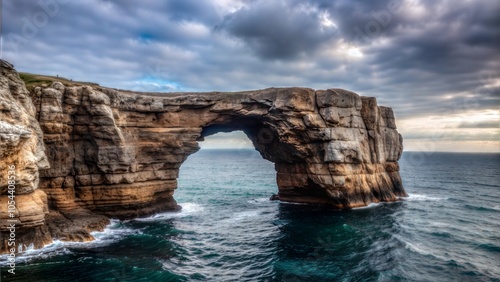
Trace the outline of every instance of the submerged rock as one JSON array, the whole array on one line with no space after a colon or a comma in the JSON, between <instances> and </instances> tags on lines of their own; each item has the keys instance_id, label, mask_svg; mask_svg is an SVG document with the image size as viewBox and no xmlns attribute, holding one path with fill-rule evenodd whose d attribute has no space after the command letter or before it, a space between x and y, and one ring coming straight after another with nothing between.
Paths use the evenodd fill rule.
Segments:
<instances>
[{"instance_id":1,"label":"submerged rock","mask_svg":"<svg viewBox=\"0 0 500 282\"><path fill-rule=\"evenodd\" d=\"M271 201L275 201L279 200L279 196L276 194L272 194L272 195L269 200Z\"/></svg>"}]
</instances>

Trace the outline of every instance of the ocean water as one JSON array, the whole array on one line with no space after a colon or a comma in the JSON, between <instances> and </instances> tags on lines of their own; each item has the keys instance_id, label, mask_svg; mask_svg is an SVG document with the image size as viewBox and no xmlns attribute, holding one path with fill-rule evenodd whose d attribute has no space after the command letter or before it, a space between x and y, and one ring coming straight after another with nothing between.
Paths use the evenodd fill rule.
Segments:
<instances>
[{"instance_id":1,"label":"ocean water","mask_svg":"<svg viewBox=\"0 0 500 282\"><path fill-rule=\"evenodd\" d=\"M377 204L364 208L347 211L336 211L317 206L272 202L267 199L277 191L273 163L263 160L255 150L202 150L190 157L183 165L175 197L184 210L177 213L163 213L135 220L113 222L104 232L95 233L97 240L90 243L68 243L56 242L41 250L30 250L18 259L15 276L6 272L6 266L2 265L2 281L290 281L500 281L500 154L417 153L405 152L400 162L403 182L410 196L399 203Z\"/></svg>"}]
</instances>

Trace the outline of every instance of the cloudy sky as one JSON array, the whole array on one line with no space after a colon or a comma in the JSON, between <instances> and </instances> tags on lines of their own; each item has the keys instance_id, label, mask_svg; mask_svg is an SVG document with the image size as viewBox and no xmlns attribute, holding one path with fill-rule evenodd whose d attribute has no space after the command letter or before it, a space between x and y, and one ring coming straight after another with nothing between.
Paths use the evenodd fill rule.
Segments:
<instances>
[{"instance_id":1,"label":"cloudy sky","mask_svg":"<svg viewBox=\"0 0 500 282\"><path fill-rule=\"evenodd\" d=\"M415 0L375 0L367 1L337 0L168 0L164 1L102 0L3 0L2 21L2 58L12 62L19 71L64 76L75 80L96 82L104 86L143 91L236 91L269 87L302 86L316 89L345 88L362 95L378 97L379 104L392 107L396 115L398 129L404 136L405 151L500 151L500 16L500 0L429 1ZM247 147L250 143L238 134L218 134L203 143L205 147L229 146Z\"/></svg>"}]
</instances>

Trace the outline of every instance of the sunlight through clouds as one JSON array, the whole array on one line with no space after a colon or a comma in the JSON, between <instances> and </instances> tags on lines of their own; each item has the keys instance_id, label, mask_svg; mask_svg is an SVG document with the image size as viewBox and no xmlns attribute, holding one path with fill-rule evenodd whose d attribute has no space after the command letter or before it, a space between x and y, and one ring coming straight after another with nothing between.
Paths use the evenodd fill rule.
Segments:
<instances>
[{"instance_id":1,"label":"sunlight through clouds","mask_svg":"<svg viewBox=\"0 0 500 282\"><path fill-rule=\"evenodd\" d=\"M321 16L320 21L323 28L338 28L338 26L333 21L330 17L329 13L327 12L325 12L321 14Z\"/></svg>"},{"instance_id":2,"label":"sunlight through clouds","mask_svg":"<svg viewBox=\"0 0 500 282\"><path fill-rule=\"evenodd\" d=\"M350 48L347 50L347 54L352 57L360 58L364 56L363 55L359 49L360 48Z\"/></svg>"},{"instance_id":3,"label":"sunlight through clouds","mask_svg":"<svg viewBox=\"0 0 500 282\"><path fill-rule=\"evenodd\" d=\"M491 142L496 145L482 145L499 152L498 129L500 94L500 62L498 58L498 32L500 8L497 1L488 0L468 1L419 1L415 0L334 1L317 0L297 1L234 0L180 1L85 1L68 1L59 7L60 11L41 27L32 17L44 11L40 5L30 0L3 1L3 58L13 63L18 71L43 74L60 75L76 80L90 81L109 87L142 91L234 91L275 87L301 86L315 89L344 88L365 96L377 97L379 105L392 107L405 142L405 149L413 149L412 144L418 141L428 142L429 133L441 133L438 148L450 150L469 148L473 142ZM459 146L457 142L469 142Z\"/></svg>"}]
</instances>

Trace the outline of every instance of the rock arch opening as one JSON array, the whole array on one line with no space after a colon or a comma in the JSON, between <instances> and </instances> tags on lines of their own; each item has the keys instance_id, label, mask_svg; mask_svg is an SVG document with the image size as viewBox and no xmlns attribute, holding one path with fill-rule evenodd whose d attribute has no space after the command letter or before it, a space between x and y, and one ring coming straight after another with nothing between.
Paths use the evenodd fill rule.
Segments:
<instances>
[{"instance_id":1,"label":"rock arch opening","mask_svg":"<svg viewBox=\"0 0 500 282\"><path fill-rule=\"evenodd\" d=\"M249 138L240 130L228 132L220 132L205 136L205 140L199 142L201 149L189 156L179 169L178 187L175 193L175 197L180 206L198 204L211 206L221 201L236 201L245 206L248 200L267 199L278 191L275 168L273 163L263 158L259 152L254 148ZM205 141L210 143L204 147Z\"/></svg>"},{"instance_id":2,"label":"rock arch opening","mask_svg":"<svg viewBox=\"0 0 500 282\"><path fill-rule=\"evenodd\" d=\"M260 153L262 157L274 163L285 162L289 163L300 162L304 162L304 156L291 144L287 142L290 135L282 135L283 129L276 125L271 117L261 116L257 117L253 116L236 116L223 117L223 119L214 121L203 127L201 132L200 137L197 141L203 141L205 137L222 132L227 132L240 131L244 133L252 143L254 148Z\"/></svg>"},{"instance_id":3,"label":"rock arch opening","mask_svg":"<svg viewBox=\"0 0 500 282\"><path fill-rule=\"evenodd\" d=\"M180 167L188 156L199 150L198 140L217 132L240 130L245 132L262 157L274 163L280 199L286 201L323 204L340 209L364 206L372 202L395 201L401 196L406 196L399 173L398 161L402 151L402 139L396 129L394 114L390 108L378 106L375 98L364 97L342 89L315 90L307 88L274 88L233 93L216 92L204 93L141 93L114 89L92 85L64 85L60 82L33 88L29 92L11 65L2 61L0 95L21 111L1 112L4 128L16 128L6 142L6 158L1 165L7 166L7 159L15 164L19 177L18 198L26 197L25 205L18 207L18 216L21 220L19 240L37 248L54 238L64 238L70 240L89 240L92 236L87 232L101 228L108 218L131 218L178 208L174 196ZM7 201L6 189L0 186L0 200ZM3 240L0 252L6 251L7 241ZM8 219L7 213L0 213L0 218ZM22 113L23 118L19 119L13 113ZM6 231L5 226L0 226L3 236Z\"/></svg>"}]
</instances>

